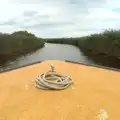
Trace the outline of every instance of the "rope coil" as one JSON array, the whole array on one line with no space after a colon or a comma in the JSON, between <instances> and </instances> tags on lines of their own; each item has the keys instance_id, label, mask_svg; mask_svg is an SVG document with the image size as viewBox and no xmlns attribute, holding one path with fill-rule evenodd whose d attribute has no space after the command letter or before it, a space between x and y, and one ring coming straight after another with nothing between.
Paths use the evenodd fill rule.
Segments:
<instances>
[{"instance_id":1,"label":"rope coil","mask_svg":"<svg viewBox=\"0 0 120 120\"><path fill-rule=\"evenodd\" d=\"M59 73L56 73L55 68L54 70L54 65L52 64L50 65L51 69L51 70L47 72L42 73L37 75L35 83L36 83L36 87L42 89L48 89L57 90L61 90L67 88L72 84L72 80L69 76L63 75Z\"/></svg>"}]
</instances>

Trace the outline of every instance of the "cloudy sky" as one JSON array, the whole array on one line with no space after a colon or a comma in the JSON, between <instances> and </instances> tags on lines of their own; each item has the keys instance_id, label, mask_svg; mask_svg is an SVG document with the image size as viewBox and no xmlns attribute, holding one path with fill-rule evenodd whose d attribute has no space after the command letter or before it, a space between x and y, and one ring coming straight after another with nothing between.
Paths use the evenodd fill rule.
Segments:
<instances>
[{"instance_id":1,"label":"cloudy sky","mask_svg":"<svg viewBox=\"0 0 120 120\"><path fill-rule=\"evenodd\" d=\"M88 35L92 33L97 33L110 28L119 29L120 27L120 1L118 0L5 0L2 2L1 0L0 9L0 16L1 14L0 23L0 32L6 32L10 33L14 31L21 30L27 30L31 32L40 37L68 37L83 36Z\"/></svg>"}]
</instances>

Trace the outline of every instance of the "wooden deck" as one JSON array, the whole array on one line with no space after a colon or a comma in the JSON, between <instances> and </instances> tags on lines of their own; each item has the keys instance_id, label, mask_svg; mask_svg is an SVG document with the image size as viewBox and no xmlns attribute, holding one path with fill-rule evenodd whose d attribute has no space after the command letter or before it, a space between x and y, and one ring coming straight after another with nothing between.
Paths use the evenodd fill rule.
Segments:
<instances>
[{"instance_id":1,"label":"wooden deck","mask_svg":"<svg viewBox=\"0 0 120 120\"><path fill-rule=\"evenodd\" d=\"M62 61L54 61L50 60L52 61L47 61L22 68L3 73L0 73L0 120L98 120L99 110L104 109L108 114L110 120L120 120L120 72L105 69L77 64L70 63ZM34 80L37 74L43 72L50 70L49 64L54 63L56 71L69 75L73 79L74 83L72 86L67 89L59 91L41 90L36 88L34 84Z\"/></svg>"}]
</instances>

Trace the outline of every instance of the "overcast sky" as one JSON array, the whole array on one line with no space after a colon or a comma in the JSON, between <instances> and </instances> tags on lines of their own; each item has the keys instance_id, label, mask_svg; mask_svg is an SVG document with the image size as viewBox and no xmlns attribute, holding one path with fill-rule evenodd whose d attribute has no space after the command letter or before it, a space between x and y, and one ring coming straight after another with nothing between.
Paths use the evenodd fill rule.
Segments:
<instances>
[{"instance_id":1,"label":"overcast sky","mask_svg":"<svg viewBox=\"0 0 120 120\"><path fill-rule=\"evenodd\" d=\"M71 37L88 35L92 33L97 33L109 28L119 29L120 27L120 1L118 0L3 0L5 1L1 1L0 8L0 16L1 14L0 21L0 32L6 32L10 33L14 31L21 30L27 30L31 32L40 37Z\"/></svg>"}]
</instances>

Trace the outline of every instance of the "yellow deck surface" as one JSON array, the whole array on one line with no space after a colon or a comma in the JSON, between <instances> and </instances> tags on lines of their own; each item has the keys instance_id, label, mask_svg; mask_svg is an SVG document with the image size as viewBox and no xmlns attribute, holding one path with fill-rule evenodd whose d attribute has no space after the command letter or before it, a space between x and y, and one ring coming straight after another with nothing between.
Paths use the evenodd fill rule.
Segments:
<instances>
[{"instance_id":1,"label":"yellow deck surface","mask_svg":"<svg viewBox=\"0 0 120 120\"><path fill-rule=\"evenodd\" d=\"M0 120L98 120L99 110L103 109L108 113L109 119L107 120L120 120L120 72L110 70L106 70L101 68L93 67L65 62L63 61L54 61L50 60L52 61L47 61L29 66L4 73L0 73ZM72 86L67 89L59 91L43 90L36 88L34 84L34 80L37 74L43 72L50 70L49 64L54 63L56 71L69 75L73 79L74 83Z\"/></svg>"}]
</instances>

